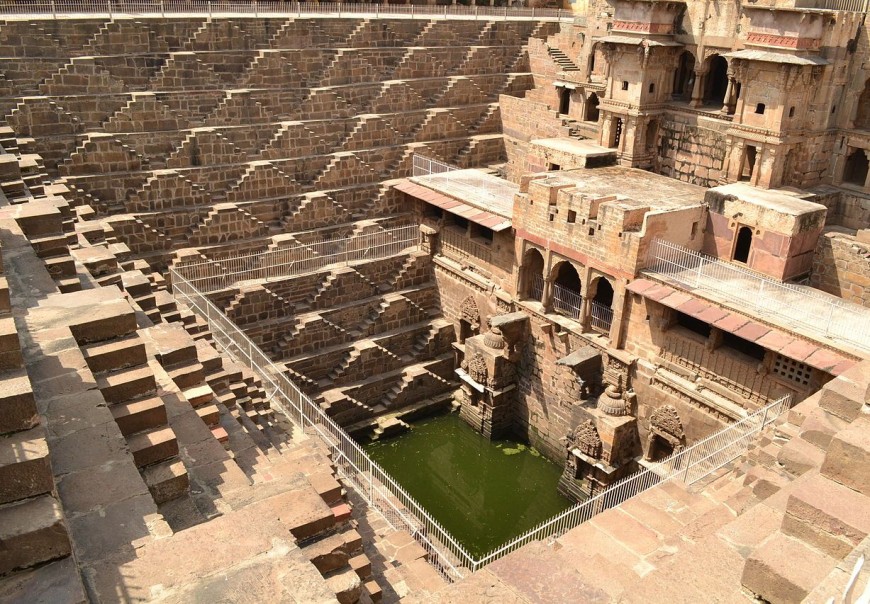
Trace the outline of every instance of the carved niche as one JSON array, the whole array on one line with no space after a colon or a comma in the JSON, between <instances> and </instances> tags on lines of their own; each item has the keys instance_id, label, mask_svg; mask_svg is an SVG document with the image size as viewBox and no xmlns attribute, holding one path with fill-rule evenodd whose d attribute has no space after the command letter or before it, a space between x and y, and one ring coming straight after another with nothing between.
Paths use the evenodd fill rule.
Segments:
<instances>
[{"instance_id":1,"label":"carved niche","mask_svg":"<svg viewBox=\"0 0 870 604\"><path fill-rule=\"evenodd\" d=\"M460 308L460 318L470 324L473 329L477 330L480 326L480 312L473 296L467 296L462 302Z\"/></svg>"},{"instance_id":2,"label":"carved niche","mask_svg":"<svg viewBox=\"0 0 870 604\"><path fill-rule=\"evenodd\" d=\"M577 427L569 438L569 446L573 445L577 449L586 456L597 459L601 458L602 448L602 442L596 428L591 420L586 420Z\"/></svg>"},{"instance_id":3,"label":"carved niche","mask_svg":"<svg viewBox=\"0 0 870 604\"><path fill-rule=\"evenodd\" d=\"M468 374L473 380L479 384L487 384L487 370L486 363L483 357L480 353L476 353L469 358L466 364L466 370Z\"/></svg>"},{"instance_id":4,"label":"carved niche","mask_svg":"<svg viewBox=\"0 0 870 604\"><path fill-rule=\"evenodd\" d=\"M665 405L656 409L651 416L650 421L650 430L655 432L663 436L668 436L673 437L668 441L679 443L683 441L685 435L679 415L675 407L671 405Z\"/></svg>"}]
</instances>

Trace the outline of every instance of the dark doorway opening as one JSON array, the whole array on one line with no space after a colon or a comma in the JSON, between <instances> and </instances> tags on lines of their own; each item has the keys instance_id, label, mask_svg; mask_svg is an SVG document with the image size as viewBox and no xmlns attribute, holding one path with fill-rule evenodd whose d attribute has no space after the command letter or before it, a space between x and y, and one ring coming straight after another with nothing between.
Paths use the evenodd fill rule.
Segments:
<instances>
[{"instance_id":1,"label":"dark doorway opening","mask_svg":"<svg viewBox=\"0 0 870 604\"><path fill-rule=\"evenodd\" d=\"M746 263L748 262L753 236L751 227L744 226L739 228L733 256L733 260L737 262Z\"/></svg>"},{"instance_id":2,"label":"dark doorway opening","mask_svg":"<svg viewBox=\"0 0 870 604\"><path fill-rule=\"evenodd\" d=\"M570 108L570 101L571 91L568 89L560 86L559 91L559 113L563 115L568 115Z\"/></svg>"},{"instance_id":3,"label":"dark doorway opening","mask_svg":"<svg viewBox=\"0 0 870 604\"><path fill-rule=\"evenodd\" d=\"M868 172L868 159L864 149L854 149L852 153L847 157L843 175L843 181L847 183L858 185L863 187L866 183Z\"/></svg>"},{"instance_id":4,"label":"dark doorway opening","mask_svg":"<svg viewBox=\"0 0 870 604\"><path fill-rule=\"evenodd\" d=\"M718 55L714 55L710 60L710 67L708 71L704 99L705 104L717 104L721 105L724 101L728 83L728 77L727 73L728 65L726 59Z\"/></svg>"},{"instance_id":5,"label":"dark doorway opening","mask_svg":"<svg viewBox=\"0 0 870 604\"><path fill-rule=\"evenodd\" d=\"M585 111L585 121L592 122L597 122L599 118L599 99L596 93L591 93L587 99Z\"/></svg>"}]
</instances>

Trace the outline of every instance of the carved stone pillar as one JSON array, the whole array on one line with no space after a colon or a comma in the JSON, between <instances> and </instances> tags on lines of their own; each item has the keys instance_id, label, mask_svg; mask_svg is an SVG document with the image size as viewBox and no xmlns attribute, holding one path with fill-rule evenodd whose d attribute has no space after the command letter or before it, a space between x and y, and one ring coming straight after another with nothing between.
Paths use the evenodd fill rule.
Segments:
<instances>
[{"instance_id":1,"label":"carved stone pillar","mask_svg":"<svg viewBox=\"0 0 870 604\"><path fill-rule=\"evenodd\" d=\"M695 107L695 108L700 107L703 103L703 97L704 83L706 79L706 73L701 71L695 70L695 75L690 106Z\"/></svg>"},{"instance_id":2,"label":"carved stone pillar","mask_svg":"<svg viewBox=\"0 0 870 604\"><path fill-rule=\"evenodd\" d=\"M542 298L542 302L543 308L545 312L552 312L553 282L555 281L551 278L546 278L544 281L544 289Z\"/></svg>"},{"instance_id":3,"label":"carved stone pillar","mask_svg":"<svg viewBox=\"0 0 870 604\"><path fill-rule=\"evenodd\" d=\"M724 99L724 103L721 112L727 115L734 115L736 104L736 80L734 71L730 69L727 76L728 78L728 82Z\"/></svg>"}]
</instances>

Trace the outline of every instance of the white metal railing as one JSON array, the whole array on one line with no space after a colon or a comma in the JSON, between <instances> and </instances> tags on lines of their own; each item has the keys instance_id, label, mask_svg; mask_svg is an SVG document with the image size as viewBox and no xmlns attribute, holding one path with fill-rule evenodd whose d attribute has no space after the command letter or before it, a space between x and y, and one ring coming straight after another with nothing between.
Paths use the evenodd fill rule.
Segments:
<instances>
[{"instance_id":1,"label":"white metal railing","mask_svg":"<svg viewBox=\"0 0 870 604\"><path fill-rule=\"evenodd\" d=\"M475 570L533 541L555 538L591 519L595 515L617 506L652 487L676 479L690 485L705 477L745 453L759 432L790 407L791 397L785 396L739 421L685 449L674 453L665 459L625 478L593 497L540 524L533 529L491 552L476 562Z\"/></svg>"},{"instance_id":2,"label":"white metal railing","mask_svg":"<svg viewBox=\"0 0 870 604\"><path fill-rule=\"evenodd\" d=\"M443 173L460 169L456 166L431 158L417 154L412 155L412 175L415 177Z\"/></svg>"},{"instance_id":3,"label":"white metal railing","mask_svg":"<svg viewBox=\"0 0 870 604\"><path fill-rule=\"evenodd\" d=\"M604 334L609 334L613 319L613 310L609 307L592 299L590 302L589 325L591 329L598 331Z\"/></svg>"},{"instance_id":4,"label":"white metal railing","mask_svg":"<svg viewBox=\"0 0 870 604\"><path fill-rule=\"evenodd\" d=\"M510 221L512 215L514 197L519 190L519 186L507 180L477 169L464 169L433 159L415 154L413 158L413 177L421 178L420 183L462 201L487 210L492 211Z\"/></svg>"},{"instance_id":5,"label":"white metal railing","mask_svg":"<svg viewBox=\"0 0 870 604\"><path fill-rule=\"evenodd\" d=\"M118 16L157 16L164 17L168 15L200 16L238 15L331 16L338 17L356 15L371 17L487 19L570 21L574 18L570 10L529 7L490 7L486 6L389 4L330 2L288 2L281 0L252 1L232 0L27 0L3 2L0 6L0 15L17 15L54 18L85 15L104 16L111 18Z\"/></svg>"},{"instance_id":6,"label":"white metal railing","mask_svg":"<svg viewBox=\"0 0 870 604\"><path fill-rule=\"evenodd\" d=\"M795 0L795 8L812 9L865 13L870 12L870 0Z\"/></svg>"},{"instance_id":7,"label":"white metal railing","mask_svg":"<svg viewBox=\"0 0 870 604\"><path fill-rule=\"evenodd\" d=\"M285 370L274 364L264 352L216 306L175 268L170 268L175 300L186 305L207 322L215 344L236 360L244 363L262 380L272 405L302 428L312 428L330 448L337 471L346 484L383 516L395 528L408 531L427 551L431 563L447 580L454 580L476 570L534 540L554 538L651 487L671 479L677 479L692 484L746 452L756 434L790 407L791 396L786 396L762 408L738 422L659 462L618 482L594 497L558 515L478 559L473 558L430 514L366 453L353 439L287 377Z\"/></svg>"},{"instance_id":8,"label":"white metal railing","mask_svg":"<svg viewBox=\"0 0 870 604\"><path fill-rule=\"evenodd\" d=\"M180 264L175 267L179 273L202 293L211 293L245 281L273 278L282 278L321 270L331 267L367 262L399 254L419 245L419 227L415 223L380 231L342 238L329 239L291 246L268 252L219 258L188 264Z\"/></svg>"},{"instance_id":9,"label":"white metal railing","mask_svg":"<svg viewBox=\"0 0 870 604\"><path fill-rule=\"evenodd\" d=\"M575 292L556 283L553 283L552 290L552 306L555 311L561 314L565 314L575 320L579 320L582 306L582 297L580 293Z\"/></svg>"},{"instance_id":10,"label":"white metal railing","mask_svg":"<svg viewBox=\"0 0 870 604\"><path fill-rule=\"evenodd\" d=\"M687 288L705 290L721 295L726 303L737 302L742 310L746 307L761 317L782 322L789 326L798 325L811 334L844 341L864 349L870 349L870 309L844 301L810 287L778 281L740 266L711 257L670 242L659 239L652 241L644 273L668 279Z\"/></svg>"},{"instance_id":11,"label":"white metal railing","mask_svg":"<svg viewBox=\"0 0 870 604\"><path fill-rule=\"evenodd\" d=\"M387 473L336 423L286 376L283 369L277 365L187 279L174 269L170 269L172 280L173 294L178 301L186 305L207 322L216 345L235 359L245 364L261 379L272 406L283 413L303 429L312 428L331 450L333 460L340 477L373 508L379 511L394 528L407 531L428 551L429 560L447 580L462 578L473 565L474 560L458 542L410 495Z\"/></svg>"}]
</instances>

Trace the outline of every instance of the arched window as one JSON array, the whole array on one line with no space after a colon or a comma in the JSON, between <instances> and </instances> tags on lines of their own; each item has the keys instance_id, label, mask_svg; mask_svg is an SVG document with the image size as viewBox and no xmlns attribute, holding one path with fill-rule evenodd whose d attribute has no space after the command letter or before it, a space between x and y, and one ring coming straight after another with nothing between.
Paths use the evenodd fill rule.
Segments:
<instances>
[{"instance_id":1,"label":"arched window","mask_svg":"<svg viewBox=\"0 0 870 604\"><path fill-rule=\"evenodd\" d=\"M612 307L614 292L613 288L609 281L603 277L599 277L591 284L590 288L594 288L595 293L589 305L589 326L593 331L597 331L604 334L609 334L612 323L613 315Z\"/></svg>"},{"instance_id":2,"label":"arched window","mask_svg":"<svg viewBox=\"0 0 870 604\"><path fill-rule=\"evenodd\" d=\"M597 122L599 118L599 112L598 108L599 104L599 99L596 93L592 92L588 97L586 102L584 119L588 122Z\"/></svg>"},{"instance_id":3,"label":"arched window","mask_svg":"<svg viewBox=\"0 0 870 604\"><path fill-rule=\"evenodd\" d=\"M694 80L694 75L695 57L690 51L684 51L679 57L676 70L674 74L673 93L674 98L680 99L688 101L691 97Z\"/></svg>"},{"instance_id":4,"label":"arched window","mask_svg":"<svg viewBox=\"0 0 870 604\"><path fill-rule=\"evenodd\" d=\"M751 227L743 226L738 229L737 238L734 250L733 259L736 262L747 263L748 261L751 248L753 235Z\"/></svg>"},{"instance_id":5,"label":"arched window","mask_svg":"<svg viewBox=\"0 0 870 604\"><path fill-rule=\"evenodd\" d=\"M523 261L521 267L521 278L520 291L521 297L535 300L541 302L543 297L544 283L543 277L544 267L544 260L542 254L536 249L533 248L526 251L523 257Z\"/></svg>"},{"instance_id":6,"label":"arched window","mask_svg":"<svg viewBox=\"0 0 870 604\"><path fill-rule=\"evenodd\" d=\"M577 320L580 318L580 312L582 304L581 291L581 282L579 274L570 262L564 261L556 266L556 276L553 285L553 296L552 305L555 311Z\"/></svg>"},{"instance_id":7,"label":"arched window","mask_svg":"<svg viewBox=\"0 0 870 604\"><path fill-rule=\"evenodd\" d=\"M709 104L720 105L724 102L725 94L727 90L728 78L727 72L728 66L727 60L723 57L719 55L714 55L708 59L709 67L707 72L705 89L704 94L704 103Z\"/></svg>"},{"instance_id":8,"label":"arched window","mask_svg":"<svg viewBox=\"0 0 870 604\"><path fill-rule=\"evenodd\" d=\"M854 149L851 154L847 157L843 175L843 182L864 186L866 182L868 173L868 160L866 152L862 149Z\"/></svg>"}]
</instances>

